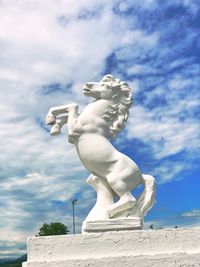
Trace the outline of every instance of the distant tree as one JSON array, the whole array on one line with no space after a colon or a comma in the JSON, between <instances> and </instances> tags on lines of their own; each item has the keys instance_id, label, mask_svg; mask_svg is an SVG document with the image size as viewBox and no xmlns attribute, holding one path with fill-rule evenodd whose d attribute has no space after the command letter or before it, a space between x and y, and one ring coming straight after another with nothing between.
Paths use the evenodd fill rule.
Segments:
<instances>
[{"instance_id":1,"label":"distant tree","mask_svg":"<svg viewBox=\"0 0 200 267\"><path fill-rule=\"evenodd\" d=\"M39 230L39 234L38 232L37 236L42 236L59 235L65 235L69 233L69 231L67 227L67 226L62 223L58 222L53 222L49 224L45 223L42 226Z\"/></svg>"}]
</instances>

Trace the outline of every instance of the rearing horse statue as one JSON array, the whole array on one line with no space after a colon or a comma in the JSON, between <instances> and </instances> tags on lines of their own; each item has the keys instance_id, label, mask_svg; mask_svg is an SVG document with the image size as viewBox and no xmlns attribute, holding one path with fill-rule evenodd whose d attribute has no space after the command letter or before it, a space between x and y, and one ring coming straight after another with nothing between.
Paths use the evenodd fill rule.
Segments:
<instances>
[{"instance_id":1,"label":"rearing horse statue","mask_svg":"<svg viewBox=\"0 0 200 267\"><path fill-rule=\"evenodd\" d=\"M87 181L97 192L97 200L96 204L87 217L85 221L108 220L118 218L125 218L138 217L143 218L146 213L154 203L155 195L155 179L149 175L143 175L134 161L114 148L109 139L115 138L117 134L125 127L132 101L132 94L128 84L110 75L106 75L98 82L88 82L83 87L83 95L95 98L93 102L89 103L81 113L78 112L79 106L76 104L70 104L51 108L48 113L46 119L46 123L52 126L51 131L51 135L55 135L59 134L63 125L67 123L69 142L75 145L77 152L82 163L91 174ZM140 184L144 184L144 190L137 200L131 192ZM113 201L118 197L117 201Z\"/></svg>"}]
</instances>

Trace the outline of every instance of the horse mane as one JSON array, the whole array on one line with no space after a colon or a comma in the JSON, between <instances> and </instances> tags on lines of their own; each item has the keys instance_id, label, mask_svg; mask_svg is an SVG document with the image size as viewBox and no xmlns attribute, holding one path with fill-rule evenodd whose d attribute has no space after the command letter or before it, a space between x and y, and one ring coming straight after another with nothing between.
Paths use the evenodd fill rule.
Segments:
<instances>
[{"instance_id":1,"label":"horse mane","mask_svg":"<svg viewBox=\"0 0 200 267\"><path fill-rule=\"evenodd\" d=\"M104 115L103 117L110 125L109 130L110 136L111 138L115 138L117 134L118 133L122 130L123 130L126 124L127 118L128 120L129 110L130 109L132 102L132 95L131 90L128 84L118 79L111 75L105 75L101 80L100 82L111 82L111 87L114 88L113 93L113 98L114 102L110 107L110 108L106 110Z\"/></svg>"}]
</instances>

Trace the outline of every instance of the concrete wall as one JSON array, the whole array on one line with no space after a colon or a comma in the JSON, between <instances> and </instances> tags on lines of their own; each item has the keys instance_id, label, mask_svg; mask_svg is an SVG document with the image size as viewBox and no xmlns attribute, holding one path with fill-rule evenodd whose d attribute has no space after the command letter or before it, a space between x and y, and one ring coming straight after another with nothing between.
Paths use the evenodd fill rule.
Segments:
<instances>
[{"instance_id":1,"label":"concrete wall","mask_svg":"<svg viewBox=\"0 0 200 267\"><path fill-rule=\"evenodd\" d=\"M98 267L127 267L131 266L144 267L148 266L155 267L163 267L180 266L184 267L195 266L200 266L200 228L194 228L182 229L143 230L128 231L100 233L95 234L41 237L33 237L28 239L28 262L22 266L33 267L76 267L74 266L87 267L91 266Z\"/></svg>"}]
</instances>

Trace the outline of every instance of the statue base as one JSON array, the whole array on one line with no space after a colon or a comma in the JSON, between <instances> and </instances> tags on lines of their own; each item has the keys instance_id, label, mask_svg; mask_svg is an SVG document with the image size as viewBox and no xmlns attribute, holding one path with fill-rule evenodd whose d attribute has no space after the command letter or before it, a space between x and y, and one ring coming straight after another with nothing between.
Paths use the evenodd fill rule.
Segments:
<instances>
[{"instance_id":1,"label":"statue base","mask_svg":"<svg viewBox=\"0 0 200 267\"><path fill-rule=\"evenodd\" d=\"M161 267L200 266L200 228L190 228L184 229L180 228L176 229L141 230L98 233L79 235L48 236L46 237L32 237L28 239L28 259L26 263L23 263L23 267L78 267L76 266L86 267L90 266L97 267L103 267L107 266L112 267L130 267L134 266L141 267Z\"/></svg>"},{"instance_id":2,"label":"statue base","mask_svg":"<svg viewBox=\"0 0 200 267\"><path fill-rule=\"evenodd\" d=\"M107 232L110 231L122 231L137 230L141 230L143 227L143 219L138 217L130 218L120 218L104 220L90 221L84 221L82 225L82 232L83 234L88 233Z\"/></svg>"}]
</instances>

